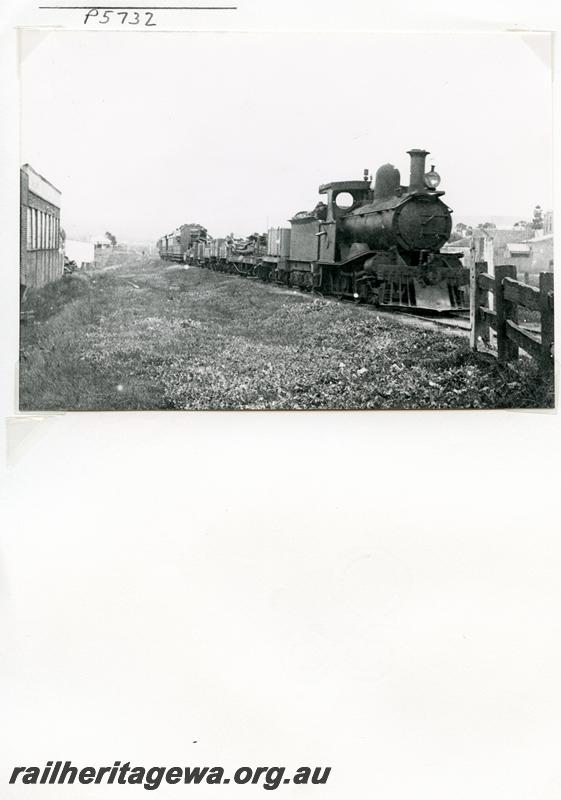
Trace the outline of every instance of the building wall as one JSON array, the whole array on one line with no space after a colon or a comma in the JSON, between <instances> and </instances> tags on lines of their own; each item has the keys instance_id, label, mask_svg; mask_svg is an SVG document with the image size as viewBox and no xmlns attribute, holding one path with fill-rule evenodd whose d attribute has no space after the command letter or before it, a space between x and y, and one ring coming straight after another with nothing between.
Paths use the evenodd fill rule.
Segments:
<instances>
[{"instance_id":1,"label":"building wall","mask_svg":"<svg viewBox=\"0 0 561 800\"><path fill-rule=\"evenodd\" d=\"M61 277L63 273L64 258L60 250L60 208L30 190L30 174L24 166L20 172L20 283L25 286L40 287ZM32 184L37 191L41 191L41 181L46 184L50 196L54 199L57 190L32 171Z\"/></svg>"},{"instance_id":2,"label":"building wall","mask_svg":"<svg viewBox=\"0 0 561 800\"><path fill-rule=\"evenodd\" d=\"M546 236L546 237L528 241L531 250L527 256L509 256L505 262L514 264L517 268L517 273L521 280L536 285L539 281L539 274L542 272L552 272L554 255L553 248L553 236Z\"/></svg>"},{"instance_id":3,"label":"building wall","mask_svg":"<svg viewBox=\"0 0 561 800\"><path fill-rule=\"evenodd\" d=\"M476 229L472 237L472 244L473 260L476 262L483 261L487 262L490 274L494 274L495 265L509 263L509 252L507 246L508 242L524 242L528 241L528 230L525 228L515 229L517 228L499 228L486 231L482 229Z\"/></svg>"},{"instance_id":4,"label":"building wall","mask_svg":"<svg viewBox=\"0 0 561 800\"><path fill-rule=\"evenodd\" d=\"M553 235L542 239L537 239L530 243L531 251L531 272L538 273L540 272L553 271L554 247Z\"/></svg>"}]
</instances>

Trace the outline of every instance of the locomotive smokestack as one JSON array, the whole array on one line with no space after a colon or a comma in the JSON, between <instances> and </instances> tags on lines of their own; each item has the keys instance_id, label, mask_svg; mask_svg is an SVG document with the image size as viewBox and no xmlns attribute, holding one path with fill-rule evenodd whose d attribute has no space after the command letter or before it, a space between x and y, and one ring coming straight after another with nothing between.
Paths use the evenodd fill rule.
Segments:
<instances>
[{"instance_id":1,"label":"locomotive smokestack","mask_svg":"<svg viewBox=\"0 0 561 800\"><path fill-rule=\"evenodd\" d=\"M421 191L426 189L424 178L425 172L425 160L429 152L421 149L411 149L413 150L407 151L411 158L410 178L409 191Z\"/></svg>"}]
</instances>

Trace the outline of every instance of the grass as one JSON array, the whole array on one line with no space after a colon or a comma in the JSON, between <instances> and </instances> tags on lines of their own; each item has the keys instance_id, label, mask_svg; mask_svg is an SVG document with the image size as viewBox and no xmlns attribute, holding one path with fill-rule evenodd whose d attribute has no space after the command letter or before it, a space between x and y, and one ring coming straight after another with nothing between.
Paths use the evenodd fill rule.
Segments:
<instances>
[{"instance_id":1,"label":"grass","mask_svg":"<svg viewBox=\"0 0 561 800\"><path fill-rule=\"evenodd\" d=\"M467 337L376 312L370 308L351 306L250 281L194 268L187 270L152 259L121 254L116 269L69 276L26 297L25 307L35 312L34 321L21 325L20 408L24 410L184 409L401 408L540 408L553 406L553 386L540 381L534 362L525 358L508 367L500 367L494 359L470 352Z\"/></svg>"}]
</instances>

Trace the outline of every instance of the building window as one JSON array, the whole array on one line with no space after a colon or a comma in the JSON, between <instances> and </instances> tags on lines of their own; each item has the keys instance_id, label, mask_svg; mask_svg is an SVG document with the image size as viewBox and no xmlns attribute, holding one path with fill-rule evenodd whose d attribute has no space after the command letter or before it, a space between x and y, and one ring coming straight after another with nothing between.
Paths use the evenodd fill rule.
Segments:
<instances>
[{"instance_id":1,"label":"building window","mask_svg":"<svg viewBox=\"0 0 561 800\"><path fill-rule=\"evenodd\" d=\"M32 215L31 210L28 206L26 209L26 249L30 250L32 246Z\"/></svg>"}]
</instances>

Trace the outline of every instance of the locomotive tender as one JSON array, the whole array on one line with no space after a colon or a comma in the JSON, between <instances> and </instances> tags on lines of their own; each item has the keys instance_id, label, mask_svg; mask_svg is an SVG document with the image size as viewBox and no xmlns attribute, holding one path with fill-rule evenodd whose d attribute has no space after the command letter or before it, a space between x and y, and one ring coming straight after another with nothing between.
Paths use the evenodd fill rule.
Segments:
<instances>
[{"instance_id":1,"label":"locomotive tender","mask_svg":"<svg viewBox=\"0 0 561 800\"><path fill-rule=\"evenodd\" d=\"M452 228L451 209L440 199L445 192L437 190L441 179L433 168L425 173L428 151L412 148L409 186L401 186L399 171L389 163L377 169L373 189L366 169L362 180L332 182L319 186L319 194L326 197L326 202L320 201L312 211L299 212L290 219L291 228L269 228L267 238L254 234L245 241L209 238L205 228L199 225L184 225L157 242L161 258L181 261L225 272L256 276L264 280L390 308L444 312L468 310L469 304L469 271L461 265L461 255L439 252L449 237Z\"/></svg>"}]
</instances>

